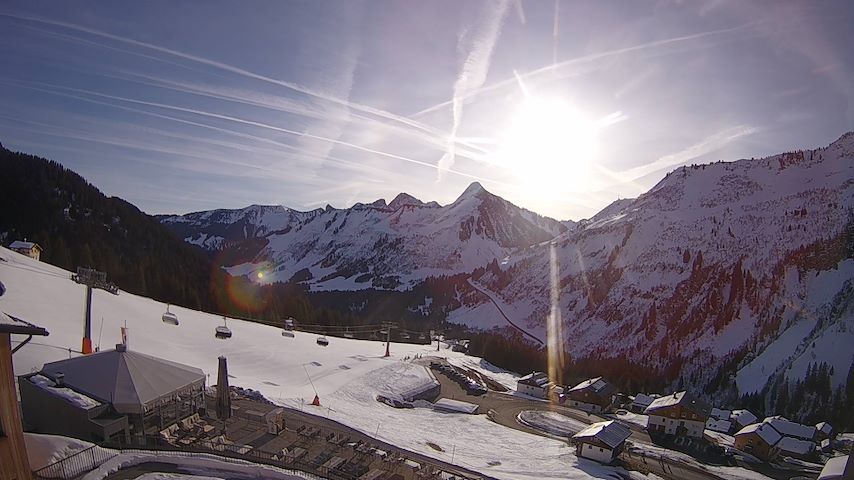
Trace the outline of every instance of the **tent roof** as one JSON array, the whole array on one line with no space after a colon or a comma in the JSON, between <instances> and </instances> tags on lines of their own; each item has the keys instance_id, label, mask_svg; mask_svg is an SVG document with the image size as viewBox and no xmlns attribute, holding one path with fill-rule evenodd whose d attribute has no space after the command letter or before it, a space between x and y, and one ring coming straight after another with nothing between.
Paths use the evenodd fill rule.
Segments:
<instances>
[{"instance_id":1,"label":"tent roof","mask_svg":"<svg viewBox=\"0 0 854 480\"><path fill-rule=\"evenodd\" d=\"M117 349L45 364L41 372L55 380L57 374L64 373L64 384L75 390L106 403L111 403L118 413L143 413L147 404L195 385L204 385L205 375L201 369L139 353L122 349Z\"/></svg>"}]
</instances>

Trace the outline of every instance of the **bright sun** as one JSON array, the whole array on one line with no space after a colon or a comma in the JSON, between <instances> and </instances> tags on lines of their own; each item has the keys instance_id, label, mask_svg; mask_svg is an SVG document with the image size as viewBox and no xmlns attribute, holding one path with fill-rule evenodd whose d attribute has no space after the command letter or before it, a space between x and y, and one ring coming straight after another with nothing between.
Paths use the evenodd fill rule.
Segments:
<instances>
[{"instance_id":1,"label":"bright sun","mask_svg":"<svg viewBox=\"0 0 854 480\"><path fill-rule=\"evenodd\" d=\"M519 107L504 134L498 155L498 162L509 170L520 180L525 190L532 191L546 189L572 190L582 188L590 178L592 160L597 151L597 124L585 116L566 101L560 99L528 97Z\"/></svg>"}]
</instances>

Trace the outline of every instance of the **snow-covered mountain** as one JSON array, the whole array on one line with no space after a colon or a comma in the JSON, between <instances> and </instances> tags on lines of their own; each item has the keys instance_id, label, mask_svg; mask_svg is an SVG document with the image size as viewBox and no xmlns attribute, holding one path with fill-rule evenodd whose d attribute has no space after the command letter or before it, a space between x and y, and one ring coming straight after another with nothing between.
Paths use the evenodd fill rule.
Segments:
<instances>
[{"instance_id":1,"label":"snow-covered mountain","mask_svg":"<svg viewBox=\"0 0 854 480\"><path fill-rule=\"evenodd\" d=\"M318 290L355 290L367 288L398 289L417 283L429 276L469 272L494 260L500 260L520 250L548 240L568 229L564 224L521 208L487 191L478 183L473 183L452 204L441 206L435 202L426 203L402 192L388 204L381 199L369 204L357 204L347 209L327 208L301 212L280 206L252 206L237 210L216 210L160 218L161 222L187 241L212 251L222 252L222 263L230 273L261 278L265 281L303 281Z\"/></svg>"},{"instance_id":2,"label":"snow-covered mountain","mask_svg":"<svg viewBox=\"0 0 854 480\"><path fill-rule=\"evenodd\" d=\"M550 274L552 252L557 263L561 336L574 358L621 357L715 393L732 395L761 391L774 378L803 378L810 364L824 361L834 367L833 384L842 384L851 364L854 339L854 197L854 133L847 133L826 148L790 152L766 158L679 167L639 198L618 200L588 220L563 224L525 211L473 184L451 205L426 204L403 194L387 205L383 200L342 210L330 208L301 213L281 207L251 207L241 210L204 212L161 219L186 240L213 249L239 245L245 260L228 268L232 274L273 273L264 278L308 280L315 289L395 288L413 284L430 275L472 272L471 282L456 286L461 306L450 312L447 320L482 328L508 325L503 317L545 341L551 294Z\"/></svg>"},{"instance_id":3,"label":"snow-covered mountain","mask_svg":"<svg viewBox=\"0 0 854 480\"><path fill-rule=\"evenodd\" d=\"M681 374L687 385L710 386L709 390L743 394L759 391L775 373L802 379L810 363L825 361L834 367L833 383L843 383L854 356L854 198L854 133L848 133L826 148L786 153L770 157L677 168L638 199L618 201L553 242L559 269L559 302L563 338L575 358L622 356L638 363ZM545 337L545 320L550 310L550 246L543 246L515 264L487 271L477 282L530 332ZM480 318L494 317L495 309L485 294L468 294L465 307L452 312L449 319L477 325Z\"/></svg>"}]
</instances>

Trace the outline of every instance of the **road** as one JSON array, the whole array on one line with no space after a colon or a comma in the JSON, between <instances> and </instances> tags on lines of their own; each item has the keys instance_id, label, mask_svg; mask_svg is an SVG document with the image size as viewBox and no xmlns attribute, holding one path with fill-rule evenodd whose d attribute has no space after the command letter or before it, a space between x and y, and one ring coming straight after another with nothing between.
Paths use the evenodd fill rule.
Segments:
<instances>
[{"instance_id":1,"label":"road","mask_svg":"<svg viewBox=\"0 0 854 480\"><path fill-rule=\"evenodd\" d=\"M494 298L494 294L490 291L478 285L470 279L467 279L468 283L474 288L486 296L499 312L504 319L514 328L521 333L537 342L538 344L543 345L544 343L541 339L528 332L512 321L505 313L501 307L500 303Z\"/></svg>"}]
</instances>

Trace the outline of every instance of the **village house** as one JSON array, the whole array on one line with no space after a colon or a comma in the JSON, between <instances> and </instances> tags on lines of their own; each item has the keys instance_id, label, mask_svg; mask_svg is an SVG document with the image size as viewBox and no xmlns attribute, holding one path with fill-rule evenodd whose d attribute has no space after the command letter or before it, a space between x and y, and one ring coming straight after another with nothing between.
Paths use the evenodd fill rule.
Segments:
<instances>
[{"instance_id":1,"label":"village house","mask_svg":"<svg viewBox=\"0 0 854 480\"><path fill-rule=\"evenodd\" d=\"M549 397L550 392L554 386L545 373L541 372L534 372L517 380L517 392L539 398L545 399Z\"/></svg>"},{"instance_id":2,"label":"village house","mask_svg":"<svg viewBox=\"0 0 854 480\"><path fill-rule=\"evenodd\" d=\"M784 436L774 447L775 452L777 456L796 458L802 460L810 460L816 450L816 446L813 442Z\"/></svg>"},{"instance_id":3,"label":"village house","mask_svg":"<svg viewBox=\"0 0 854 480\"><path fill-rule=\"evenodd\" d=\"M612 403L612 398L618 389L601 377L597 377L586 380L571 388L566 393L566 397L565 404L572 407L591 412L601 412L607 409Z\"/></svg>"},{"instance_id":4,"label":"village house","mask_svg":"<svg viewBox=\"0 0 854 480\"><path fill-rule=\"evenodd\" d=\"M36 260L40 260L40 255L43 250L41 246L34 242L30 242L26 241L15 241L11 244L9 248L15 252L20 253Z\"/></svg>"},{"instance_id":5,"label":"village house","mask_svg":"<svg viewBox=\"0 0 854 480\"><path fill-rule=\"evenodd\" d=\"M670 435L680 437L703 438L703 432L709 416L710 408L703 402L687 392L683 391L656 399L646 408L645 413L649 416L648 425L649 434Z\"/></svg>"},{"instance_id":6,"label":"village house","mask_svg":"<svg viewBox=\"0 0 854 480\"><path fill-rule=\"evenodd\" d=\"M780 416L772 416L770 417L766 417L763 422L769 424L783 436L791 437L802 440L811 441L816 437L816 427L804 425L790 421L784 417Z\"/></svg>"},{"instance_id":7,"label":"village house","mask_svg":"<svg viewBox=\"0 0 854 480\"><path fill-rule=\"evenodd\" d=\"M725 420L729 421L732 414L732 411L715 408L712 408L710 412L710 418L717 420Z\"/></svg>"},{"instance_id":8,"label":"village house","mask_svg":"<svg viewBox=\"0 0 854 480\"><path fill-rule=\"evenodd\" d=\"M854 478L854 461L850 455L845 455L831 458L826 463L818 477L817 480L842 480Z\"/></svg>"},{"instance_id":9,"label":"village house","mask_svg":"<svg viewBox=\"0 0 854 480\"><path fill-rule=\"evenodd\" d=\"M639 393L633 398L631 402L627 407L628 410L634 413L643 414L647 407L657 398L659 398L659 395L655 394L646 395L648 394Z\"/></svg>"},{"instance_id":10,"label":"village house","mask_svg":"<svg viewBox=\"0 0 854 480\"><path fill-rule=\"evenodd\" d=\"M782 439L782 435L770 425L765 423L754 423L743 428L734 435L734 442L735 448L755 456L766 461L771 459L775 453L773 447Z\"/></svg>"},{"instance_id":11,"label":"village house","mask_svg":"<svg viewBox=\"0 0 854 480\"><path fill-rule=\"evenodd\" d=\"M705 428L712 431L722 433L729 433L732 429L732 422L728 420L723 420L710 417L707 421Z\"/></svg>"},{"instance_id":12,"label":"village house","mask_svg":"<svg viewBox=\"0 0 854 480\"><path fill-rule=\"evenodd\" d=\"M610 463L617 457L624 447L625 441L631 434L630 429L614 421L596 422L572 436L576 449L576 455L606 464Z\"/></svg>"},{"instance_id":13,"label":"village house","mask_svg":"<svg viewBox=\"0 0 854 480\"><path fill-rule=\"evenodd\" d=\"M757 422L758 417L748 410L741 409L739 410L733 410L731 414L730 419L733 423L734 429L741 429L747 426Z\"/></svg>"},{"instance_id":14,"label":"village house","mask_svg":"<svg viewBox=\"0 0 854 480\"><path fill-rule=\"evenodd\" d=\"M820 422L815 425L816 429L816 435L814 439L817 443L827 439L832 439L835 433L831 424L827 422Z\"/></svg>"}]
</instances>

